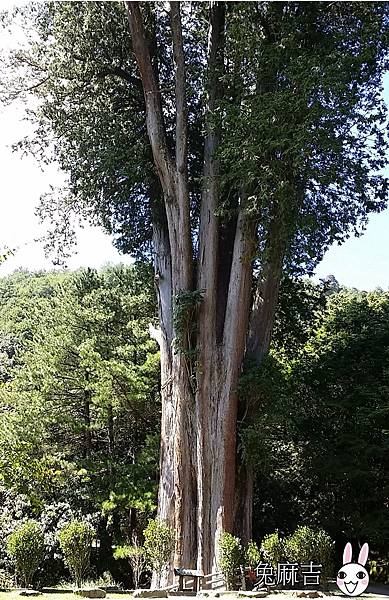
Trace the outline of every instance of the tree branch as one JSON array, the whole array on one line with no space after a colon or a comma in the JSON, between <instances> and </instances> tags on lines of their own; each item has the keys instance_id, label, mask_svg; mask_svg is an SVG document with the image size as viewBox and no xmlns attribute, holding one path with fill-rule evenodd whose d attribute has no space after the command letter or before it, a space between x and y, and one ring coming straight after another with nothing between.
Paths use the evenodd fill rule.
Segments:
<instances>
[{"instance_id":1,"label":"tree branch","mask_svg":"<svg viewBox=\"0 0 389 600\"><path fill-rule=\"evenodd\" d=\"M170 2L170 9L173 49L173 55L175 70L175 88L176 110L176 165L178 176L183 175L187 176L187 150L188 146L187 125L186 81L185 66L185 61L183 49L182 26L180 8L180 1Z\"/></svg>"},{"instance_id":2,"label":"tree branch","mask_svg":"<svg viewBox=\"0 0 389 600\"><path fill-rule=\"evenodd\" d=\"M159 88L153 65L139 6L137 2L126 1L134 51L141 76L145 99L147 130L151 145L154 160L164 194L171 255L172 290L174 295L183 290L188 290L192 288L192 247L190 231L189 199L186 168L179 172L175 167L168 150ZM176 72L176 94L178 95L177 132L181 134L186 132L185 74L183 57L182 39L180 13L174 20L173 30L175 59L177 63ZM187 135L184 140L176 140L179 150L177 160L186 162L187 146ZM179 4L173 8L173 15L179 11Z\"/></svg>"},{"instance_id":3,"label":"tree branch","mask_svg":"<svg viewBox=\"0 0 389 600\"><path fill-rule=\"evenodd\" d=\"M174 206L174 212L169 216L170 207L167 207L169 226L171 231L177 239L175 245L176 251L179 255L177 259L177 270L174 266L173 271L178 290L192 288L192 246L190 226L190 209L188 183L188 139L185 60L183 46L182 28L180 8L180 2L170 2L170 9L174 65L176 112L176 171L175 175L178 209Z\"/></svg>"},{"instance_id":4,"label":"tree branch","mask_svg":"<svg viewBox=\"0 0 389 600\"><path fill-rule=\"evenodd\" d=\"M160 178L165 197L167 201L172 200L175 196L175 192L174 169L167 145L166 136L161 105L159 97L159 91L153 68L142 17L138 2L125 1L129 20L133 47L142 81L145 100L147 128L152 149L153 156Z\"/></svg>"},{"instance_id":5,"label":"tree branch","mask_svg":"<svg viewBox=\"0 0 389 600\"><path fill-rule=\"evenodd\" d=\"M200 215L200 228L198 270L198 288L205 290L200 316L200 320L206 323L206 327L199 327L207 336L216 336L217 273L218 259L218 219L215 213L218 201L218 164L215 154L219 141L219 133L212 120L220 92L220 75L223 68L223 54L225 9L224 2L210 2L210 9L208 43L208 71L206 117L206 134L204 150L204 177Z\"/></svg>"},{"instance_id":6,"label":"tree branch","mask_svg":"<svg viewBox=\"0 0 389 600\"><path fill-rule=\"evenodd\" d=\"M243 357L249 316L253 262L256 228L257 224L255 220L247 216L244 209L244 198L241 198L240 207L236 230L228 293L223 336L223 342L226 355L231 363L240 365Z\"/></svg>"},{"instance_id":7,"label":"tree branch","mask_svg":"<svg viewBox=\"0 0 389 600\"><path fill-rule=\"evenodd\" d=\"M282 236L280 215L276 213L270 226L265 251L265 255L267 259L262 270L255 293L250 318L250 322L247 341L247 356L259 364L270 348L271 337L278 298L279 288L282 275L282 270L285 247L285 241Z\"/></svg>"}]
</instances>

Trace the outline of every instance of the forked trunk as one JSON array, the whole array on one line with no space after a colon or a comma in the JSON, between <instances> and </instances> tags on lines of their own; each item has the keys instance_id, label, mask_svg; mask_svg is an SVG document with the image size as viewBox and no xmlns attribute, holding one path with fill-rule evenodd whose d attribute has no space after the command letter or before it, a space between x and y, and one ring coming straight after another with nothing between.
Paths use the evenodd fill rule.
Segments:
<instances>
[{"instance_id":1,"label":"forked trunk","mask_svg":"<svg viewBox=\"0 0 389 600\"><path fill-rule=\"evenodd\" d=\"M176 117L175 130L175 153L173 157L164 124L160 84L152 58L145 28L139 2L126 2L134 51L143 85L147 128L154 161L164 199L153 217L154 236L155 274L159 310L160 330L151 329L160 346L162 411L160 476L158 516L168 522L177 534L173 562L159 580L153 578L153 584L167 585L173 582L173 566L197 568L207 575L218 570L218 542L223 531L233 531L236 514L236 433L238 405L238 383L246 350L250 316L252 325L262 320L255 307L251 311L253 263L257 233L257 218L246 210L248 193L243 184L240 190L232 190L234 212L227 227L216 216L219 199L219 177L217 155L219 139L215 116L223 78L224 58L224 2L209 2L209 20L207 90L205 111L204 172L198 232L198 252L193 252L188 179L188 135L184 46L179 1L170 3ZM182 327L177 319L181 302L191 307ZM266 320L272 313L272 307L266 301ZM278 289L275 278L270 289ZM246 531L250 528L250 516L246 521Z\"/></svg>"},{"instance_id":2,"label":"forked trunk","mask_svg":"<svg viewBox=\"0 0 389 600\"><path fill-rule=\"evenodd\" d=\"M217 571L218 543L223 530L232 531L234 523L235 490L236 434L238 398L237 388L244 353L249 314L252 268L250 250L255 224L247 222L242 211L237 224L226 311L226 318L223 338L219 343L209 329L211 323L206 293L197 315L198 327L197 337L199 345L196 372L196 389L190 377L191 373L185 353L175 353L165 339L160 339L162 378L162 404L161 477L159 493L159 517L169 522L176 532L177 540L174 561L175 565L187 568L197 568L206 574ZM161 309L169 303L161 303L163 278L158 276L161 323L166 321ZM161 580L161 585L168 585L174 580L171 568Z\"/></svg>"},{"instance_id":3,"label":"forked trunk","mask_svg":"<svg viewBox=\"0 0 389 600\"><path fill-rule=\"evenodd\" d=\"M179 378L186 368L172 360L172 374L163 392L161 455L161 473L158 508L158 516L169 522L176 532L177 540L173 565L199 569L207 574L217 571L217 555L218 541L223 530L232 531L234 515L236 436L237 400L236 377L232 379L228 376L226 363L219 348L214 347L214 354L201 376L201 384L194 397L188 389L184 392ZM162 586L173 583L173 569L169 569L161 581ZM181 421L177 418L178 413L184 415ZM186 409L178 409L184 401ZM160 356L163 364L166 360Z\"/></svg>"}]
</instances>

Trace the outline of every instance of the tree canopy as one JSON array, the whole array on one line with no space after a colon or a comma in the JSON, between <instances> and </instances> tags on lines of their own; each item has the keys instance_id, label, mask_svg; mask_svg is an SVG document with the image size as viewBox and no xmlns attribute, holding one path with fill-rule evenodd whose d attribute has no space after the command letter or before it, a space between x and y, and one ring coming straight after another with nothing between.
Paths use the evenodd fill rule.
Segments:
<instances>
[{"instance_id":1,"label":"tree canopy","mask_svg":"<svg viewBox=\"0 0 389 600\"><path fill-rule=\"evenodd\" d=\"M22 20L31 37L24 48L10 54L6 98L27 97L28 114L35 126L34 135L19 146L45 160L56 160L68 176L66 190L53 190L42 200L41 215L55 221L51 241L63 248L67 239L71 241L71 213L99 223L115 236L117 247L145 263L153 259L159 323L153 333L161 349L161 454L158 513L176 532L174 561L209 573L217 568L217 549L223 530L240 534L244 542L251 537L254 471L246 450L237 440L249 440L262 406L264 392L244 394L244 383L266 379L266 388L275 388L286 373L260 370L269 351L282 278L310 274L329 246L363 230L370 212L383 210L387 202L386 153L388 148L386 108L382 98L382 77L388 65L388 3L338 2L277 2L143 3L127 1L123 3L46 2L18 10L13 18ZM76 370L88 398L96 374L89 374L88 351L93 351L117 373L114 357L102 355L98 344L82 341ZM321 291L304 300L306 332L298 323L287 339L299 348L309 343L314 320L308 309L321 304ZM293 372L295 349L281 349L287 371ZM104 380L101 415L112 384ZM86 459L89 443L84 410L84 449ZM309 409L317 406L315 393Z\"/></svg>"},{"instance_id":2,"label":"tree canopy","mask_svg":"<svg viewBox=\"0 0 389 600\"><path fill-rule=\"evenodd\" d=\"M4 338L13 340L11 358L0 391L2 413L0 440L0 478L7 488L26 495L38 508L49 502L70 502L73 508L88 512L107 510L107 515L111 512L136 509L148 516L154 511L158 453L158 352L148 333L148 324L155 319L155 304L151 278L148 268L107 267L100 273L90 269L70 274L37 274L17 273L0 281L0 328Z\"/></svg>"},{"instance_id":3,"label":"tree canopy","mask_svg":"<svg viewBox=\"0 0 389 600\"><path fill-rule=\"evenodd\" d=\"M287 263L291 269L310 271L331 243L341 240L364 225L369 212L383 209L386 198L386 179L382 173L387 146L381 75L387 64L387 7L385 3L250 2L227 4L223 71L220 75L220 88L212 118L222 131L219 151L221 195L217 209L227 222L237 211L236 193L243 178L250 198L246 211L261 215L261 230L256 254L262 249L274 210L270 199L278 197L278 209L283 215L282 230L288 241ZM103 224L115 236L118 247L136 257L151 255L151 221L163 212L159 208L162 196L147 139L143 92L132 49L124 5L118 2L45 2L18 9L13 19L24 22L30 39L23 49L13 53L2 97L35 97L35 104L29 103L28 114L36 126L34 138L20 142L22 147L45 160L55 159L69 177L65 192L52 191L43 199L41 216L57 215L56 244L60 233L69 232L71 210ZM200 199L199 192L202 164L206 70L205 4L194 3L183 8L182 25L186 61L191 209L195 253ZM163 3L145 3L146 25L155 36L155 60L158 67L168 146L173 151L174 87L167 8Z\"/></svg>"}]
</instances>

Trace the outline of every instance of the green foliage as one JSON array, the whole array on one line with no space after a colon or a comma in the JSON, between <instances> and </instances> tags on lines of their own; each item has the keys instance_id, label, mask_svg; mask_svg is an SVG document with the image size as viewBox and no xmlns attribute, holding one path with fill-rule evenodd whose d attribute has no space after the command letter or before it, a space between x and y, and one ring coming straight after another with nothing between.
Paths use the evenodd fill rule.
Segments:
<instances>
[{"instance_id":1,"label":"green foliage","mask_svg":"<svg viewBox=\"0 0 389 600\"><path fill-rule=\"evenodd\" d=\"M29 520L17 528L9 537L7 543L7 549L8 553L13 560L15 564L17 574L21 579L25 587L30 587L34 576L43 558L44 550L44 538L42 530L38 523L32 520Z\"/></svg>"},{"instance_id":2,"label":"green foliage","mask_svg":"<svg viewBox=\"0 0 389 600\"><path fill-rule=\"evenodd\" d=\"M175 534L173 529L163 521L159 519L151 519L148 524L143 533L144 537L144 550L146 554L148 562L152 569L156 572L158 579L158 587L160 582L161 576L173 552L175 543Z\"/></svg>"},{"instance_id":3,"label":"green foliage","mask_svg":"<svg viewBox=\"0 0 389 600\"><path fill-rule=\"evenodd\" d=\"M150 516L155 509L159 444L158 432L159 408L158 384L159 356L155 343L149 339L148 324L155 319L155 302L151 270L143 264L132 267L108 267L99 272L87 269L72 273L17 273L0 280L0 332L4 332L3 346L9 360L5 365L3 380L6 385L0 386L0 404L7 407L0 424L0 478L8 488L27 495L36 507L55 501L70 502L75 509L87 514L107 508L106 514L122 527L131 506ZM132 459L123 461L130 452Z\"/></svg>"},{"instance_id":4,"label":"green foliage","mask_svg":"<svg viewBox=\"0 0 389 600\"><path fill-rule=\"evenodd\" d=\"M13 578L6 570L0 569L0 591L11 591L14 586L14 580Z\"/></svg>"},{"instance_id":5,"label":"green foliage","mask_svg":"<svg viewBox=\"0 0 389 600\"><path fill-rule=\"evenodd\" d=\"M103 587L120 588L120 584L114 579L109 571L104 571L100 577L85 581L85 587L92 587L94 588L99 587L99 588Z\"/></svg>"},{"instance_id":6,"label":"green foliage","mask_svg":"<svg viewBox=\"0 0 389 600\"><path fill-rule=\"evenodd\" d=\"M244 564L244 551L240 539L227 532L224 532L221 537L219 544L218 564L221 571L228 590L233 590L238 588L238 582L240 574L239 571L240 566Z\"/></svg>"},{"instance_id":7,"label":"green foliage","mask_svg":"<svg viewBox=\"0 0 389 600\"><path fill-rule=\"evenodd\" d=\"M77 588L81 587L90 566L90 557L92 541L95 535L94 531L88 523L74 520L67 525L59 532L59 543L64 556L64 560L72 575Z\"/></svg>"},{"instance_id":8,"label":"green foliage","mask_svg":"<svg viewBox=\"0 0 389 600\"><path fill-rule=\"evenodd\" d=\"M381 583L385 584L389 584L389 562L382 562L375 560L369 560L369 570L370 578L372 581Z\"/></svg>"},{"instance_id":9,"label":"green foliage","mask_svg":"<svg viewBox=\"0 0 389 600\"><path fill-rule=\"evenodd\" d=\"M291 562L305 563L310 560L314 560L318 558L315 554L316 545L315 547L316 532L308 526L300 526L284 541L285 554L288 560L293 561Z\"/></svg>"},{"instance_id":10,"label":"green foliage","mask_svg":"<svg viewBox=\"0 0 389 600\"><path fill-rule=\"evenodd\" d=\"M322 565L322 576L324 578L333 576L334 560L334 542L324 530L320 529L314 529L307 526L300 526L290 535L286 537L281 537L278 531L265 536L261 545L261 551L263 559L268 562L276 569L278 563L286 560L290 562L301 564L307 564L311 561Z\"/></svg>"},{"instance_id":11,"label":"green foliage","mask_svg":"<svg viewBox=\"0 0 389 600\"><path fill-rule=\"evenodd\" d=\"M255 493L254 534L258 539L277 528L290 533L303 522L315 529L323 529L341 545L349 539L366 538L382 557L385 551L388 528L387 487L381 483L388 478L388 437L387 433L388 403L389 296L387 292L378 291L366 293L354 290L318 288L321 295L324 290L324 305L305 300L308 287L298 283L293 294L291 285L281 308L282 324L276 329L271 355L259 372L253 369L248 384L259 399L260 415L248 426L248 437L243 431L242 440L248 439L247 450L255 457L250 461L256 470L258 485ZM302 306L308 308L302 321L308 324L302 336L294 324ZM284 337L284 331L295 332L292 338ZM288 314L294 322L288 327Z\"/></svg>"},{"instance_id":12,"label":"green foliage","mask_svg":"<svg viewBox=\"0 0 389 600\"><path fill-rule=\"evenodd\" d=\"M254 191L247 209L263 216L263 210L270 210L275 196L282 216L283 230L279 235L289 242L290 270L311 270L314 263L327 247L329 240L342 239L347 234L344 226L359 230L357 224L365 221L367 206L372 207L371 200L382 209L386 195L386 185L376 187L373 201L360 194L362 181L376 183L377 166L384 158L379 147L385 108L376 104L377 96L374 81L387 59L387 29L384 12L366 10L361 2L351 8L337 1L328 11L321 4L268 3L247 2L236 6L236 11L231 11L227 42L227 57L235 67L224 83L229 92L223 95L220 111L224 136L220 156L226 188L230 189L241 180ZM374 151L367 154L359 133L370 128L372 113L376 117ZM371 35L377 40L375 52L371 53L368 40ZM229 202L225 201L220 209L229 213ZM353 187L356 195L343 205ZM342 65L342 74L335 66Z\"/></svg>"},{"instance_id":13,"label":"green foliage","mask_svg":"<svg viewBox=\"0 0 389 600\"><path fill-rule=\"evenodd\" d=\"M387 141L385 124L386 108L381 96L382 75L387 65L387 3L336 2L326 5L318 3L250 2L228 5L223 56L228 67L223 74L223 92L211 119L221 125L221 145L219 149L220 184L219 213L224 221L235 216L239 190L243 182L249 193L247 208L251 215L262 215L256 254L265 263L265 240L275 209L282 217L280 236L287 244L287 270L294 272L311 271L331 243L345 240L352 230L361 232L369 212L382 210L386 199L385 156ZM127 17L122 3L94 3L54 2L17 10L14 21L35 32L24 49L11 55L2 91L5 100L34 97L28 113L35 126L35 139L21 141L20 146L47 160L55 158L69 178L65 191L48 194L42 204L42 216L56 221L51 242L65 249L74 212L99 223L115 236L117 246L136 257L150 257L151 221L164 222L161 191L153 167L146 129L144 97L131 47ZM199 184L201 180L207 43L204 6L197 2L188 13L183 6L183 28L187 61L190 165L189 182L192 224L195 238L200 201ZM148 5L147 25L156 24L158 61L165 66L159 73L164 115L169 136L175 120L170 33L165 14L156 3Z\"/></svg>"},{"instance_id":14,"label":"green foliage","mask_svg":"<svg viewBox=\"0 0 389 600\"><path fill-rule=\"evenodd\" d=\"M329 295L333 286L339 285L330 278L317 284L307 279L284 277L280 284L279 298L273 332L272 353L286 365L292 360L296 358L315 331L325 311Z\"/></svg>"},{"instance_id":15,"label":"green foliage","mask_svg":"<svg viewBox=\"0 0 389 600\"><path fill-rule=\"evenodd\" d=\"M127 545L123 546L119 546L115 549L114 553L114 557L116 560L121 559L126 559L130 564L132 570L134 586L135 589L138 589L141 576L146 567L147 563L147 559L145 550L142 546L134 545Z\"/></svg>"},{"instance_id":16,"label":"green foliage","mask_svg":"<svg viewBox=\"0 0 389 600\"><path fill-rule=\"evenodd\" d=\"M333 573L333 565L334 543L328 534L323 530L315 530L306 526L300 526L289 536L284 540L285 556L288 561L302 564L306 564L311 560L323 565L322 572L323 577L330 577Z\"/></svg>"},{"instance_id":17,"label":"green foliage","mask_svg":"<svg viewBox=\"0 0 389 600\"><path fill-rule=\"evenodd\" d=\"M315 555L317 556L317 560L323 565L322 576L325 578L331 578L334 571L334 556L335 542L331 538L324 530L321 529L316 531L316 542Z\"/></svg>"},{"instance_id":18,"label":"green foliage","mask_svg":"<svg viewBox=\"0 0 389 600\"><path fill-rule=\"evenodd\" d=\"M294 389L293 400L295 418L293 434L309 447L305 476L313 482L312 492L321 494L322 527L334 534L341 527L349 538L355 535L366 537L373 544L381 544L388 531L387 519L388 513L385 501L386 491L381 482L386 479L389 466L385 458L388 450L387 420L389 415L388 397L389 299L388 294L379 292L361 293L343 291L329 299L326 317L306 346L301 360L297 361L290 379ZM306 408L304 412L297 410L303 397ZM372 459L375 466L372 470Z\"/></svg>"},{"instance_id":19,"label":"green foliage","mask_svg":"<svg viewBox=\"0 0 389 600\"><path fill-rule=\"evenodd\" d=\"M195 314L202 300L204 294L204 290L196 290L194 291L182 291L175 297L173 318L174 328L176 334L175 345L176 350L187 354L191 352L191 339L195 329L196 323Z\"/></svg>"},{"instance_id":20,"label":"green foliage","mask_svg":"<svg viewBox=\"0 0 389 600\"><path fill-rule=\"evenodd\" d=\"M265 561L272 565L275 568L277 568L277 564L282 561L285 557L286 550L284 540L280 536L278 531L273 533L265 536L261 544L261 552Z\"/></svg>"},{"instance_id":21,"label":"green foliage","mask_svg":"<svg viewBox=\"0 0 389 600\"><path fill-rule=\"evenodd\" d=\"M7 555L7 539L13 531L18 529L26 522L33 518L39 525L43 532L45 545L43 560L39 567L35 581L41 586L55 586L60 579L64 579L66 575L64 564L59 552L58 533L61 528L75 518L77 512L70 506L69 502L53 501L37 508L26 495L15 493L0 485L0 568L10 573L14 570L11 558ZM92 515L85 515L88 519L92 520Z\"/></svg>"},{"instance_id":22,"label":"green foliage","mask_svg":"<svg viewBox=\"0 0 389 600\"><path fill-rule=\"evenodd\" d=\"M245 549L245 554L246 564L253 569L258 565L261 559L261 554L259 549L257 543L250 539Z\"/></svg>"},{"instance_id":23,"label":"green foliage","mask_svg":"<svg viewBox=\"0 0 389 600\"><path fill-rule=\"evenodd\" d=\"M388 64L388 3L248 2L227 4L223 53L225 65L221 94L211 120L220 125L217 180L220 249L233 247L237 209L242 189L247 193L246 211L259 223L253 257L257 265L266 264L273 221L280 222L275 242L285 246L284 271L294 274L310 273L331 243L344 241L353 232L361 233L371 212L383 210L387 199L386 158L387 145L386 108L382 98L382 76ZM24 275L17 276L37 302L32 310L27 292L18 303L2 288L12 327L3 327L2 352L6 356L0 402L6 415L0 434L0 472L6 486L25 492L37 507L52 495L70 498L84 510L105 508L112 518L129 506L151 511L155 501L157 460L154 447L158 406L157 350L146 337L145 322L150 319L150 303L142 314L142 281L133 305L124 292L114 273L106 279L88 270L61 293L51 283L44 288ZM257 465L261 497L255 508L263 533L278 527L289 532L301 522L312 522L331 532L365 536L382 547L388 536L387 488L381 484L388 472L387 399L388 381L387 298L351 300L336 294L337 311L332 301L324 318L321 307L322 293L298 293L299 304L279 313L271 357L259 374L249 367L245 374L249 392L245 414L261 408L241 436L244 459ZM132 48L124 4L111 2L44 2L17 9L12 19L33 33L22 50L10 54L8 78L2 77L2 95L8 100L33 97L27 114L34 123L35 137L18 145L47 161L54 159L69 177L65 191L55 190L44 198L40 215L55 221L51 242L65 249L74 212L114 233L118 247L138 258L151 259L152 224L165 225L166 215L147 137L144 96ZM197 248L203 144L207 41L204 3L194 3L189 12L183 4L183 34L187 61L189 130L189 185L192 237ZM147 28L155 30L161 96L169 143L176 118L170 31L159 2L147 4ZM191 362L196 352L193 315L198 298L176 298L178 341ZM297 286L284 287L285 308Z\"/></svg>"}]
</instances>

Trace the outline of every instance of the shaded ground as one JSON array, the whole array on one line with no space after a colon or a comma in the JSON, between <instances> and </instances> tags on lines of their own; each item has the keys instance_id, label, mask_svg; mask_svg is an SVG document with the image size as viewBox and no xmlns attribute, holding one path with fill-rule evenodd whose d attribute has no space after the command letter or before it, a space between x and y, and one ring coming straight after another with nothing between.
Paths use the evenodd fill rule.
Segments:
<instances>
[{"instance_id":1,"label":"shaded ground","mask_svg":"<svg viewBox=\"0 0 389 600\"><path fill-rule=\"evenodd\" d=\"M374 585L376 584L369 586L367 591L371 593L370 594L374 595L387 596L389 597L389 585L384 585L380 584Z\"/></svg>"},{"instance_id":2,"label":"shaded ground","mask_svg":"<svg viewBox=\"0 0 389 600\"><path fill-rule=\"evenodd\" d=\"M357 598L368 600L384 600L384 596L389 598L389 585L370 585L366 592ZM58 593L52 594L46 593L36 597L37 600L72 600L81 599L71 593ZM295 592L289 592L285 591L274 594L269 594L266 598L266 600L282 600L282 598L289 599L296 599ZM21 596L16 592L0 592L0 600L27 600L27 598ZM128 600L132 599L132 594L119 594L108 592L105 600ZM348 597L341 593L340 590L332 590L326 593L327 598L332 597L347 599ZM173 600L188 600L188 596L175 596ZM231 600L235 599L234 595L230 594L227 598Z\"/></svg>"},{"instance_id":3,"label":"shaded ground","mask_svg":"<svg viewBox=\"0 0 389 600\"><path fill-rule=\"evenodd\" d=\"M385 596L389 598L389 585L381 585L372 585L367 588L366 592L356 598L368 600L384 600ZM265 600L280 600L284 597L287 597L289 599L294 598L294 600L300 600L295 597L295 592L279 592L276 594L269 594ZM346 600L349 596L345 596L341 591L336 588L336 589L326 592L323 599L328 598L342 598Z\"/></svg>"},{"instance_id":4,"label":"shaded ground","mask_svg":"<svg viewBox=\"0 0 389 600\"><path fill-rule=\"evenodd\" d=\"M75 596L73 593L45 593L41 595L34 597L28 597L20 596L18 592L0 592L0 600L86 600L79 596ZM106 600L129 600L133 596L129 594L123 594L107 593Z\"/></svg>"}]
</instances>

